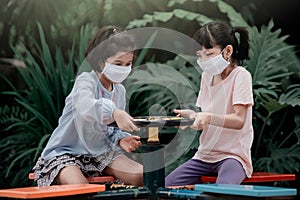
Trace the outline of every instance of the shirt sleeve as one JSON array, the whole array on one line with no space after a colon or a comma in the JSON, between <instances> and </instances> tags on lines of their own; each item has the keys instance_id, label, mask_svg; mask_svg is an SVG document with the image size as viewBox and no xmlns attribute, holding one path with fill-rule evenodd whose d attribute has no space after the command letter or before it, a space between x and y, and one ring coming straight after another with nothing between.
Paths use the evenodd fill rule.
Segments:
<instances>
[{"instance_id":1,"label":"shirt sleeve","mask_svg":"<svg viewBox=\"0 0 300 200\"><path fill-rule=\"evenodd\" d=\"M118 145L119 140L120 140L125 137L130 136L131 136L131 134L123 131L118 128L114 127L112 132L107 133L107 135L110 140L113 144Z\"/></svg>"},{"instance_id":2,"label":"shirt sleeve","mask_svg":"<svg viewBox=\"0 0 300 200\"><path fill-rule=\"evenodd\" d=\"M206 73L202 73L201 79L200 88L197 99L196 104L197 107L201 108L203 103L202 104L201 98L203 94L204 90L206 90L205 85L204 78L205 80L205 76L204 74Z\"/></svg>"},{"instance_id":3,"label":"shirt sleeve","mask_svg":"<svg viewBox=\"0 0 300 200\"><path fill-rule=\"evenodd\" d=\"M232 102L233 100L233 105L239 104L248 105L252 106L254 103L252 89L252 79L251 75L248 71L244 70L242 71L240 71L236 76L233 92L233 97Z\"/></svg>"},{"instance_id":4,"label":"shirt sleeve","mask_svg":"<svg viewBox=\"0 0 300 200\"><path fill-rule=\"evenodd\" d=\"M126 91L123 85L119 84L117 84L116 86L115 84L115 89L117 94L118 94L116 101L117 102L116 105L119 109L124 110L125 110L126 102ZM107 134L108 137L113 144L118 145L119 140L127 136L129 136L132 134L123 131L121 130L117 127L112 127L112 131L109 131Z\"/></svg>"},{"instance_id":5,"label":"shirt sleeve","mask_svg":"<svg viewBox=\"0 0 300 200\"><path fill-rule=\"evenodd\" d=\"M74 85L72 95L73 102L73 106L78 115L88 121L96 121L102 124L106 124L112 121L112 117L113 111L117 108L114 102L108 99L99 97L98 99L94 98L97 91L97 83L92 77L83 75L78 77Z\"/></svg>"}]
</instances>

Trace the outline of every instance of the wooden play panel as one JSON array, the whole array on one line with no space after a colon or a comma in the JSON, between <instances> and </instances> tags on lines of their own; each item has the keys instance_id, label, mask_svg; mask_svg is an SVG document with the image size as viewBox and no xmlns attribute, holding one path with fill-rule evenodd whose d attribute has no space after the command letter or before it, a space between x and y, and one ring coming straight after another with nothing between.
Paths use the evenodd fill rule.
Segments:
<instances>
[{"instance_id":1,"label":"wooden play panel","mask_svg":"<svg viewBox=\"0 0 300 200\"><path fill-rule=\"evenodd\" d=\"M105 185L93 184L75 184L71 185L56 185L52 186L34 187L17 188L7 189L0 190L0 197L19 198L26 199L45 198L52 197L65 196L82 194L100 192L105 191Z\"/></svg>"}]
</instances>

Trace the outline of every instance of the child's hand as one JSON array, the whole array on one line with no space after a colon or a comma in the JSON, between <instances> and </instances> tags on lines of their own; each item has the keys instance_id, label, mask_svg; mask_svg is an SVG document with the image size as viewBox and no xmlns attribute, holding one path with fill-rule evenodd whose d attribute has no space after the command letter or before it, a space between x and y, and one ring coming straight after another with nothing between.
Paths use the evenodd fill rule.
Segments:
<instances>
[{"instance_id":1,"label":"child's hand","mask_svg":"<svg viewBox=\"0 0 300 200\"><path fill-rule=\"evenodd\" d=\"M133 123L133 119L128 113L124 111L119 109L115 109L113 113L113 117L117 124L120 129L126 131L131 132L135 131L139 131L140 129L136 127Z\"/></svg>"},{"instance_id":2,"label":"child's hand","mask_svg":"<svg viewBox=\"0 0 300 200\"><path fill-rule=\"evenodd\" d=\"M122 148L127 152L131 152L134 151L141 146L142 142L141 144L140 137L138 136L133 135L131 136L125 137L120 140L119 143Z\"/></svg>"},{"instance_id":3,"label":"child's hand","mask_svg":"<svg viewBox=\"0 0 300 200\"><path fill-rule=\"evenodd\" d=\"M211 113L201 112L197 113L196 112L196 117L194 123L190 127L195 130L203 130L210 122L211 117Z\"/></svg>"},{"instance_id":4,"label":"child's hand","mask_svg":"<svg viewBox=\"0 0 300 200\"><path fill-rule=\"evenodd\" d=\"M189 119L194 119L196 116L196 112L192 110L188 109L178 110L179 109L174 109L174 113L178 114L177 115L177 116L186 117L191 118Z\"/></svg>"},{"instance_id":5,"label":"child's hand","mask_svg":"<svg viewBox=\"0 0 300 200\"><path fill-rule=\"evenodd\" d=\"M174 113L178 114L177 115L177 116L182 117L187 117L191 119L194 119L196 115L196 112L192 110L188 109L181 110L175 109L174 108ZM183 130L187 128L187 126L180 126L179 128Z\"/></svg>"}]
</instances>

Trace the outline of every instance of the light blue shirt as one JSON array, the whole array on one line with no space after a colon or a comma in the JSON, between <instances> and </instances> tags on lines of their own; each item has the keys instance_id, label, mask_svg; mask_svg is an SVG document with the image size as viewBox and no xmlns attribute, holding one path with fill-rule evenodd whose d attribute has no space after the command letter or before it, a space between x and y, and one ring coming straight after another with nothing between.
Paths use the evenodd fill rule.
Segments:
<instances>
[{"instance_id":1,"label":"light blue shirt","mask_svg":"<svg viewBox=\"0 0 300 200\"><path fill-rule=\"evenodd\" d=\"M107 126L109 124L114 121L112 115L113 112L116 108L124 110L126 105L126 92L124 86L120 84L113 84L113 91L106 90L99 80L97 74L93 71L89 72L84 72L78 76L71 92L67 97L65 101L65 106L62 115L59 119L59 124L52 134L46 146L41 155L42 158L46 160L50 159L56 156L68 153L75 155L84 155L96 157L104 153L116 150L120 150L120 146L118 144L119 140L131 134L121 131L119 128Z\"/></svg>"}]
</instances>

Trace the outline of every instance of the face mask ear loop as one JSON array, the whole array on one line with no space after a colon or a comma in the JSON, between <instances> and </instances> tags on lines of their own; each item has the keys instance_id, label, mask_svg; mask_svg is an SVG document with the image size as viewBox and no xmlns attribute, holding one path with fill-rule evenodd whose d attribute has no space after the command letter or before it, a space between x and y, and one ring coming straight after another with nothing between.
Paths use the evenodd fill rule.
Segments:
<instances>
[{"instance_id":1,"label":"face mask ear loop","mask_svg":"<svg viewBox=\"0 0 300 200\"><path fill-rule=\"evenodd\" d=\"M230 62L230 57L226 60L223 55L224 51L225 51L226 47L221 51L220 55L221 54L224 59L228 62Z\"/></svg>"}]
</instances>

